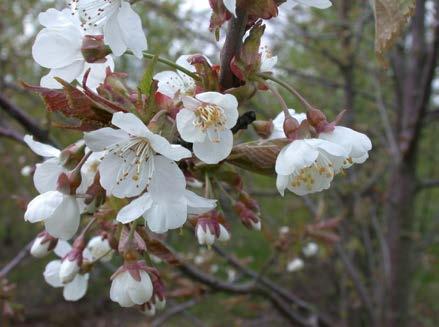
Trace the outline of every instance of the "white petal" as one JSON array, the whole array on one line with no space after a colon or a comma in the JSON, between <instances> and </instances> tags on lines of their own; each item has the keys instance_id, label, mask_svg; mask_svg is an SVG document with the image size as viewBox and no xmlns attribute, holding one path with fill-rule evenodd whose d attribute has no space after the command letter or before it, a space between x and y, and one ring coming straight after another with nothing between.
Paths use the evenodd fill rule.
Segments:
<instances>
[{"instance_id":1,"label":"white petal","mask_svg":"<svg viewBox=\"0 0 439 327\"><path fill-rule=\"evenodd\" d=\"M63 287L63 285L59 277L59 270L61 266L61 260L55 260L53 261L52 261L47 264L43 273L44 278L47 283L53 287Z\"/></svg>"},{"instance_id":2,"label":"white petal","mask_svg":"<svg viewBox=\"0 0 439 327\"><path fill-rule=\"evenodd\" d=\"M181 136L183 140L193 143L196 142L203 142L207 135L201 130L203 129L198 128L194 125L195 115L193 111L186 109L181 109L177 115L176 118L177 125L177 129Z\"/></svg>"},{"instance_id":3,"label":"white petal","mask_svg":"<svg viewBox=\"0 0 439 327\"><path fill-rule=\"evenodd\" d=\"M146 126L138 117L131 113L116 112L113 116L112 120L112 124L118 127L128 133L135 136L144 137L151 135L151 132Z\"/></svg>"},{"instance_id":4,"label":"white petal","mask_svg":"<svg viewBox=\"0 0 439 327\"><path fill-rule=\"evenodd\" d=\"M187 202L186 197L182 196L179 198L170 199L166 201L155 202L151 208L146 212L144 216L147 222L149 228L152 232L157 233L164 233L171 229L175 229L179 228L183 226L187 219Z\"/></svg>"},{"instance_id":5,"label":"white petal","mask_svg":"<svg viewBox=\"0 0 439 327\"><path fill-rule=\"evenodd\" d=\"M87 86L92 90L96 90L99 85L105 81L107 69L108 67L112 71L114 71L114 63L113 59L111 55L106 57L106 62L102 63L85 63L83 72L76 78L79 83L82 83L85 72L90 68L90 72L88 76L87 82Z\"/></svg>"},{"instance_id":6,"label":"white petal","mask_svg":"<svg viewBox=\"0 0 439 327\"><path fill-rule=\"evenodd\" d=\"M128 285L127 291L129 296L133 302L140 305L145 303L152 298L153 288L151 280L148 274L144 271L140 271L140 275L141 279L139 282L131 278L131 282Z\"/></svg>"},{"instance_id":7,"label":"white petal","mask_svg":"<svg viewBox=\"0 0 439 327\"><path fill-rule=\"evenodd\" d=\"M155 169L149 188L149 192L155 203L156 202L173 200L174 198L178 198L184 194L186 183L184 175L176 163L162 156L156 155L154 158L154 163Z\"/></svg>"},{"instance_id":8,"label":"white petal","mask_svg":"<svg viewBox=\"0 0 439 327\"><path fill-rule=\"evenodd\" d=\"M104 35L104 40L107 45L111 48L113 55L120 56L127 50L127 46L123 37L123 33L119 24L117 14L115 14L109 18L105 24L103 29Z\"/></svg>"},{"instance_id":9,"label":"white petal","mask_svg":"<svg viewBox=\"0 0 439 327\"><path fill-rule=\"evenodd\" d=\"M34 184L39 193L44 193L49 191L53 191L57 189L57 185L58 179L60 174L67 171L59 162L58 159L49 159L42 163L36 165L36 169L33 178Z\"/></svg>"},{"instance_id":10,"label":"white petal","mask_svg":"<svg viewBox=\"0 0 439 327\"><path fill-rule=\"evenodd\" d=\"M213 209L216 207L216 200L208 199L200 196L191 191L187 190L185 192L185 196L187 200L188 210L188 214L192 214L196 215L204 213Z\"/></svg>"},{"instance_id":11,"label":"white petal","mask_svg":"<svg viewBox=\"0 0 439 327\"><path fill-rule=\"evenodd\" d=\"M128 48L132 50L134 54L137 58L142 59L143 57L143 53L147 48L147 42L145 34L142 27L142 23L140 18L138 14L133 10L128 2L123 1L117 15L117 19L119 24L122 36L123 39Z\"/></svg>"},{"instance_id":12,"label":"white petal","mask_svg":"<svg viewBox=\"0 0 439 327\"><path fill-rule=\"evenodd\" d=\"M80 220L80 216L79 207L75 197L73 196L67 196L65 195L62 202L49 218L45 219L45 226L48 233L54 237L67 240L73 237L77 231L79 226Z\"/></svg>"},{"instance_id":13,"label":"white petal","mask_svg":"<svg viewBox=\"0 0 439 327\"><path fill-rule=\"evenodd\" d=\"M105 150L109 147L118 143L126 142L129 138L129 135L125 131L121 130L117 130L112 128L106 127L84 134L84 139L86 144L91 150L96 152Z\"/></svg>"},{"instance_id":14,"label":"white petal","mask_svg":"<svg viewBox=\"0 0 439 327\"><path fill-rule=\"evenodd\" d=\"M185 158L190 158L192 155L191 151L185 148L180 145L171 145L168 140L161 136L156 134L149 136L149 140L152 147L156 152L166 157L171 160L179 161Z\"/></svg>"},{"instance_id":15,"label":"white petal","mask_svg":"<svg viewBox=\"0 0 439 327\"><path fill-rule=\"evenodd\" d=\"M234 15L236 18L236 0L223 0L223 2L228 11Z\"/></svg>"},{"instance_id":16,"label":"white petal","mask_svg":"<svg viewBox=\"0 0 439 327\"><path fill-rule=\"evenodd\" d=\"M48 74L42 77L40 84L42 87L59 89L63 87L59 82L54 79L54 77L58 77L64 80L69 83L78 78L84 70L84 66L85 62L81 59L82 60L77 60L68 65L64 67L51 69Z\"/></svg>"},{"instance_id":17,"label":"white petal","mask_svg":"<svg viewBox=\"0 0 439 327\"><path fill-rule=\"evenodd\" d=\"M27 209L24 216L25 220L33 223L41 221L46 219L52 216L55 211L61 204L63 202L64 196L63 194L57 191L50 191L40 195L36 197L28 204Z\"/></svg>"},{"instance_id":18,"label":"white petal","mask_svg":"<svg viewBox=\"0 0 439 327\"><path fill-rule=\"evenodd\" d=\"M130 283L132 278L127 271L126 271L117 275L112 282L110 290L110 297L112 301L119 303L123 307L129 307L135 305L128 295L127 288Z\"/></svg>"},{"instance_id":19,"label":"white petal","mask_svg":"<svg viewBox=\"0 0 439 327\"><path fill-rule=\"evenodd\" d=\"M30 147L33 152L43 157L50 158L58 158L61 152L61 151L50 145L45 144L35 141L34 142L33 136L27 134L24 138L25 143Z\"/></svg>"},{"instance_id":20,"label":"white petal","mask_svg":"<svg viewBox=\"0 0 439 327\"><path fill-rule=\"evenodd\" d=\"M58 257L63 258L70 252L72 248L70 244L67 241L59 239L57 244L54 250L55 253Z\"/></svg>"},{"instance_id":21,"label":"white petal","mask_svg":"<svg viewBox=\"0 0 439 327\"><path fill-rule=\"evenodd\" d=\"M182 97L183 107L186 109L193 111L197 109L202 103L195 98L187 96L183 96L185 97Z\"/></svg>"},{"instance_id":22,"label":"white petal","mask_svg":"<svg viewBox=\"0 0 439 327\"><path fill-rule=\"evenodd\" d=\"M289 175L296 171L309 166L313 164L317 158L319 154L319 152L305 142L305 140L296 140L291 143L283 148L279 154L276 163L275 169L277 174L284 175Z\"/></svg>"},{"instance_id":23,"label":"white petal","mask_svg":"<svg viewBox=\"0 0 439 327\"><path fill-rule=\"evenodd\" d=\"M66 301L77 301L83 297L86 293L88 285L89 274L77 274L73 281L64 286L63 295Z\"/></svg>"},{"instance_id":24,"label":"white petal","mask_svg":"<svg viewBox=\"0 0 439 327\"><path fill-rule=\"evenodd\" d=\"M211 142L207 137L203 143L194 143L193 149L195 154L199 159L208 164L216 164L222 160L226 159L230 154L233 147L233 133L229 130L226 130L219 132L219 142L215 143Z\"/></svg>"},{"instance_id":25,"label":"white petal","mask_svg":"<svg viewBox=\"0 0 439 327\"><path fill-rule=\"evenodd\" d=\"M159 92L173 99L177 92L184 90L186 86L185 86L184 82L180 76L180 75L175 72L171 71L164 71L159 73L154 76L154 80L158 81L158 92Z\"/></svg>"},{"instance_id":26,"label":"white petal","mask_svg":"<svg viewBox=\"0 0 439 327\"><path fill-rule=\"evenodd\" d=\"M118 221L124 224L131 222L140 217L151 207L153 202L150 194L146 193L138 198L134 200L129 204L120 210L117 216Z\"/></svg>"},{"instance_id":27,"label":"white petal","mask_svg":"<svg viewBox=\"0 0 439 327\"><path fill-rule=\"evenodd\" d=\"M283 175L277 175L276 184L276 186L279 192L282 196L284 196L285 190L288 186L289 180L289 176Z\"/></svg>"}]
</instances>

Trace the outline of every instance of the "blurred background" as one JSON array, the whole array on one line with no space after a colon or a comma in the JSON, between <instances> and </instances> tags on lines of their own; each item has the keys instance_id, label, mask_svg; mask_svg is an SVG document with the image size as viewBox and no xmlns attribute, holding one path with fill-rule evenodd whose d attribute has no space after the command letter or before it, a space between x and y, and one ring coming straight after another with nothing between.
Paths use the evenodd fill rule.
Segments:
<instances>
[{"instance_id":1,"label":"blurred background","mask_svg":"<svg viewBox=\"0 0 439 327\"><path fill-rule=\"evenodd\" d=\"M123 309L109 300L109 278L118 261L94 270L87 295L77 303L64 302L61 291L46 284L41 273L49 259L37 260L27 256L12 270L1 274L0 302L3 310L2 325L25 326L260 326L310 325L315 326L439 326L439 164L439 144L435 136L439 119L439 80L437 76L438 22L434 7L437 1L418 0L413 18L389 55L389 67L386 71L377 62L374 51L374 14L369 2L360 0L335 0L332 9L318 10L298 6L290 10L282 10L278 18L269 21L263 42L280 58L275 73L296 87L314 105L322 110L332 119L343 109L349 109L342 124L365 133L373 140L374 147L367 162L361 166L355 166L336 178L331 190L304 198L289 194L282 199L276 190L274 177L259 176L241 171L247 191L260 202L262 210L262 232L247 231L232 212L226 217L232 228L232 241L210 250L199 247L190 231L168 233L167 242L184 257L188 266L223 284L207 283L194 277L190 271L157 263L167 286L169 298L167 310L154 318L147 318L133 309ZM25 133L37 133L42 141L51 139L63 147L80 138L80 133L50 128L51 117L45 112L43 100L20 87L21 80L36 85L45 71L34 63L31 54L32 41L40 29L37 18L39 13L51 7L63 8L63 1L0 1L0 220L0 268L13 260L40 230L38 226L23 222L25 204L36 194L29 172L38 159L20 140ZM141 15L151 51L174 60L180 55L202 52L218 64L221 43L208 31L210 12L207 0L191 1L165 1L139 0L134 9ZM244 105L243 110L256 110L259 119L273 119L281 109L269 93L262 93ZM116 60L116 70L129 73L128 85L135 87L147 63L130 57ZM298 111L304 111L300 103L286 93L282 93L290 106ZM241 134L241 140L255 139L256 133L250 128ZM256 280L258 287L245 288L248 283Z\"/></svg>"}]
</instances>

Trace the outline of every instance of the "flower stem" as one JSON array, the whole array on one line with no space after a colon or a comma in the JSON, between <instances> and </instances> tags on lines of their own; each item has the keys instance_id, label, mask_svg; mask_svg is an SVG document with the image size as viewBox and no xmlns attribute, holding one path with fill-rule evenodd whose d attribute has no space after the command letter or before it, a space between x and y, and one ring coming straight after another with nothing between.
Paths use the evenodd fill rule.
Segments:
<instances>
[{"instance_id":1,"label":"flower stem","mask_svg":"<svg viewBox=\"0 0 439 327\"><path fill-rule=\"evenodd\" d=\"M154 55L147 52L143 52L143 57L148 59L152 59L157 58L157 61L162 63L173 68L182 72L194 79L195 80L199 82L200 78L196 73L192 72L185 68L179 65L172 61L159 56ZM134 54L130 51L125 52L128 54L132 55Z\"/></svg>"},{"instance_id":2,"label":"flower stem","mask_svg":"<svg viewBox=\"0 0 439 327\"><path fill-rule=\"evenodd\" d=\"M285 116L285 120L287 118L292 118L289 112L289 108L284 99L277 90L277 89L268 83L266 82L264 82L264 84L272 93L279 101L280 104Z\"/></svg>"},{"instance_id":3,"label":"flower stem","mask_svg":"<svg viewBox=\"0 0 439 327\"><path fill-rule=\"evenodd\" d=\"M297 98L299 99L301 103L305 106L307 110L312 109L315 107L311 105L296 89L287 83L269 74L265 74L261 73L257 75L266 80L270 80L278 84L283 87L291 93Z\"/></svg>"}]
</instances>

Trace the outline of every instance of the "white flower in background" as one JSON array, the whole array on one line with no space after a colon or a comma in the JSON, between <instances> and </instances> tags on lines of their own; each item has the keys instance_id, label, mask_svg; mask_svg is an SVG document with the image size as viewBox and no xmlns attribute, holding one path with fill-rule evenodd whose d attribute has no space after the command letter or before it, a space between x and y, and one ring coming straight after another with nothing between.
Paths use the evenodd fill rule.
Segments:
<instances>
[{"instance_id":1,"label":"white flower in background","mask_svg":"<svg viewBox=\"0 0 439 327\"><path fill-rule=\"evenodd\" d=\"M260 49L261 59L260 72L272 72L274 68L278 61L278 57L277 56L273 56L273 54L271 50L268 46L262 46Z\"/></svg>"},{"instance_id":2,"label":"white flower in background","mask_svg":"<svg viewBox=\"0 0 439 327\"><path fill-rule=\"evenodd\" d=\"M63 295L66 301L76 301L82 298L86 293L88 286L89 274L87 273L85 274L77 273L71 282L65 283L62 282L60 276L60 272L62 264L62 260L55 260L50 262L46 265L45 270L43 274L46 282L53 287L58 288L63 287ZM70 252L72 248L67 242L60 240L54 250L57 255L62 258L66 256ZM90 260L89 255L86 250L85 252L84 250L83 255L85 259Z\"/></svg>"},{"instance_id":3,"label":"white flower in background","mask_svg":"<svg viewBox=\"0 0 439 327\"><path fill-rule=\"evenodd\" d=\"M287 264L286 270L289 272L295 272L300 270L303 269L304 265L304 264L303 260L299 258L296 258L292 260Z\"/></svg>"},{"instance_id":4,"label":"white flower in background","mask_svg":"<svg viewBox=\"0 0 439 327\"><path fill-rule=\"evenodd\" d=\"M32 151L38 155L46 159L43 163L37 164L33 178L34 184L36 189L41 193L56 190L58 178L60 174L67 171L63 166L61 155L61 151L50 145L44 144L33 140L33 136L27 135L24 138L25 143L29 146Z\"/></svg>"},{"instance_id":5,"label":"white flower in background","mask_svg":"<svg viewBox=\"0 0 439 327\"><path fill-rule=\"evenodd\" d=\"M303 247L302 251L305 257L312 257L316 255L318 253L319 249L318 245L316 243L312 242L311 242L307 244Z\"/></svg>"},{"instance_id":6,"label":"white flower in background","mask_svg":"<svg viewBox=\"0 0 439 327\"><path fill-rule=\"evenodd\" d=\"M156 307L153 303L149 302L146 302L148 303L144 303L141 307L141 312L145 314L146 316L151 317L155 316L157 309L156 311Z\"/></svg>"},{"instance_id":7,"label":"white flower in background","mask_svg":"<svg viewBox=\"0 0 439 327\"><path fill-rule=\"evenodd\" d=\"M317 139L305 139L301 140L295 140L283 148L277 157L275 169L277 174L277 179L276 183L278 190L283 197L286 188L298 195L304 195L321 191L329 188L334 176L341 169L342 165L348 154L346 149L334 143L325 140Z\"/></svg>"},{"instance_id":8,"label":"white flower in background","mask_svg":"<svg viewBox=\"0 0 439 327\"><path fill-rule=\"evenodd\" d=\"M107 262L111 260L114 252L111 247L109 242L108 239L101 236L96 236L89 240L89 241L86 248L87 248L90 253L92 257L93 261L100 260L103 262Z\"/></svg>"},{"instance_id":9,"label":"white flower in background","mask_svg":"<svg viewBox=\"0 0 439 327\"><path fill-rule=\"evenodd\" d=\"M343 168L347 168L351 166L355 163L360 164L365 162L369 158L368 152L372 149L372 145L371 141L368 136L362 133L357 132L349 128L341 126L335 126L334 131L327 133L320 133L318 138L326 140L339 145L345 148L348 152L348 156L346 160L343 165Z\"/></svg>"},{"instance_id":10,"label":"white flower in background","mask_svg":"<svg viewBox=\"0 0 439 327\"><path fill-rule=\"evenodd\" d=\"M130 307L136 305L142 305L151 299L153 294L153 285L149 274L137 263L135 263L127 267L124 266L115 273L112 278L112 282L110 292L110 297L112 301L119 303L120 306L125 307Z\"/></svg>"},{"instance_id":11,"label":"white flower in background","mask_svg":"<svg viewBox=\"0 0 439 327\"><path fill-rule=\"evenodd\" d=\"M223 2L227 10L236 17L236 0L223 0Z\"/></svg>"},{"instance_id":12,"label":"white flower in background","mask_svg":"<svg viewBox=\"0 0 439 327\"><path fill-rule=\"evenodd\" d=\"M238 101L233 95L214 92L208 92L199 94L194 97L183 97L183 107L176 116L177 128L183 140L193 143L193 150L195 155L201 160L208 164L215 164L228 157L231 152L233 145L233 134L231 130L236 124L239 116L238 109Z\"/></svg>"},{"instance_id":13,"label":"white flower in background","mask_svg":"<svg viewBox=\"0 0 439 327\"><path fill-rule=\"evenodd\" d=\"M125 224L143 216L150 230L156 233L163 233L171 229L180 228L186 222L188 214L199 214L210 210L216 206L216 201L203 198L190 191L185 189L186 185L185 179L183 174L176 164L176 163L162 156L156 156L154 160L156 168L147 192L120 210L117 216L118 221Z\"/></svg>"},{"instance_id":14,"label":"white flower in background","mask_svg":"<svg viewBox=\"0 0 439 327\"><path fill-rule=\"evenodd\" d=\"M151 181L155 168L156 158L159 154L171 160L179 161L180 159L191 157L191 152L179 145L172 145L163 137L153 133L146 127L142 121L133 114L117 112L113 115L112 124L121 129L104 128L85 134L85 141L87 145L91 150L96 152L105 151L105 154L99 166L100 178L101 185L109 194L120 198L129 197L133 197L141 194Z\"/></svg>"},{"instance_id":15,"label":"white flower in background","mask_svg":"<svg viewBox=\"0 0 439 327\"><path fill-rule=\"evenodd\" d=\"M71 4L72 9L78 12L80 16L84 21L83 26L86 30L91 29L102 28L105 42L111 49L115 56L120 56L129 49L140 59L143 57L143 51L147 49L147 42L140 17L131 7L130 2L119 0L73 0Z\"/></svg>"},{"instance_id":16,"label":"white flower in background","mask_svg":"<svg viewBox=\"0 0 439 327\"><path fill-rule=\"evenodd\" d=\"M172 71L165 71L158 73L154 76L154 80L158 81L158 89L157 91L173 99L177 96L191 96L195 95L196 83L194 79L181 71L177 70L176 72ZM188 59L194 55L181 55L176 62L176 64L183 67L188 70L192 72L196 72L195 67L189 63ZM211 62L205 57L205 58L209 64Z\"/></svg>"},{"instance_id":17,"label":"white flower in background","mask_svg":"<svg viewBox=\"0 0 439 327\"><path fill-rule=\"evenodd\" d=\"M28 177L32 174L33 170L33 168L31 166L27 165L23 167L22 168L20 172L23 177Z\"/></svg>"},{"instance_id":18,"label":"white flower in background","mask_svg":"<svg viewBox=\"0 0 439 327\"><path fill-rule=\"evenodd\" d=\"M81 168L81 183L77 190L77 193L85 193L89 187L93 184L100 163L106 152L101 152L93 152L84 163Z\"/></svg>"},{"instance_id":19,"label":"white flower in background","mask_svg":"<svg viewBox=\"0 0 439 327\"><path fill-rule=\"evenodd\" d=\"M269 138L269 139L273 139L286 138L285 132L283 127L285 119L285 115L283 111L276 116L276 117L273 121L273 129L272 133ZM299 124L307 118L305 113L296 113L294 109L289 109L289 112L291 116L297 120Z\"/></svg>"},{"instance_id":20,"label":"white flower in background","mask_svg":"<svg viewBox=\"0 0 439 327\"><path fill-rule=\"evenodd\" d=\"M196 225L195 230L195 234L200 245L204 245L211 246L217 240L223 242L230 241L230 234L226 228L220 223L214 220L210 219L199 218Z\"/></svg>"},{"instance_id":21,"label":"white flower in background","mask_svg":"<svg viewBox=\"0 0 439 327\"><path fill-rule=\"evenodd\" d=\"M52 249L54 249L58 242L58 239L55 238L45 231L39 234L38 234L33 243L30 250L30 254L34 257L38 258L42 258L49 254Z\"/></svg>"},{"instance_id":22,"label":"white flower in background","mask_svg":"<svg viewBox=\"0 0 439 327\"><path fill-rule=\"evenodd\" d=\"M34 223L44 221L45 227L47 232L54 237L67 240L71 238L76 232L79 226L80 220L80 213L78 201L74 195L65 194L58 191L48 191L34 198L28 205L24 216L25 220Z\"/></svg>"},{"instance_id":23,"label":"white flower in background","mask_svg":"<svg viewBox=\"0 0 439 327\"><path fill-rule=\"evenodd\" d=\"M40 14L39 17L40 24L45 27L38 34L32 48L32 54L35 61L43 67L51 69L49 73L41 79L41 86L49 88L62 88L61 84L56 81L53 77L59 77L69 82L76 80L81 83L85 72L90 68L91 69L88 81L88 86L93 90L105 79L107 67L114 68L114 63L110 55L106 57L107 61L103 63L97 63L91 64L86 62L81 52L81 47L84 34L81 28L79 18L68 9L61 11L52 8Z\"/></svg>"},{"instance_id":24,"label":"white flower in background","mask_svg":"<svg viewBox=\"0 0 439 327\"><path fill-rule=\"evenodd\" d=\"M286 5L290 7L291 8L296 6L300 4L301 5L318 8L319 9L326 9L332 6L332 2L328 0L287 0Z\"/></svg>"}]
</instances>

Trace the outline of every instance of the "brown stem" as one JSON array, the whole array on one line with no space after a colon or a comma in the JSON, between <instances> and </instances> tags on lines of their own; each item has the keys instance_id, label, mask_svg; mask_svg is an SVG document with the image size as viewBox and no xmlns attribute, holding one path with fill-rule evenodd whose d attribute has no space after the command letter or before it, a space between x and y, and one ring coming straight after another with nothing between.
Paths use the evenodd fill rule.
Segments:
<instances>
[{"instance_id":1,"label":"brown stem","mask_svg":"<svg viewBox=\"0 0 439 327\"><path fill-rule=\"evenodd\" d=\"M245 9L238 7L236 12L237 16L236 18L232 18L229 23L225 42L223 48L221 52L221 60L220 83L223 89L227 89L231 88L235 86L237 81L233 74L231 70L230 64L232 60L240 51L242 44L242 40L245 33L248 19L247 13Z\"/></svg>"}]
</instances>

